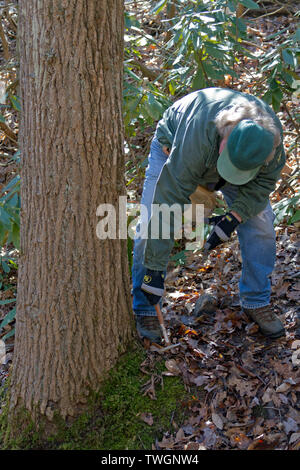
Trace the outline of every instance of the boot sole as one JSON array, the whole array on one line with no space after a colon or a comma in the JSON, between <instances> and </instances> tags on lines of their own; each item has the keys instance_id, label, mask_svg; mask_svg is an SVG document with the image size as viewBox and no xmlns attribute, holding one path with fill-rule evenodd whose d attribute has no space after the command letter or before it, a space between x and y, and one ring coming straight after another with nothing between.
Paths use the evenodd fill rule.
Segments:
<instances>
[{"instance_id":1,"label":"boot sole","mask_svg":"<svg viewBox=\"0 0 300 470\"><path fill-rule=\"evenodd\" d=\"M270 334L263 333L263 332L261 329L262 334L267 337L271 339L276 339L281 337L286 336L286 333L284 329L276 333Z\"/></svg>"}]
</instances>

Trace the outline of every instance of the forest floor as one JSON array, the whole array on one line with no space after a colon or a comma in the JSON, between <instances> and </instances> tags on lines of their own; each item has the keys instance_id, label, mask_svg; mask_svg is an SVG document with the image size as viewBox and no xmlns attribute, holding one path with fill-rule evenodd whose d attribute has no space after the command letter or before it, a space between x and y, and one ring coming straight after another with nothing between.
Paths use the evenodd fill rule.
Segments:
<instances>
[{"instance_id":1,"label":"forest floor","mask_svg":"<svg viewBox=\"0 0 300 470\"><path fill-rule=\"evenodd\" d=\"M263 337L255 324L250 322L240 310L238 299L238 282L241 272L241 262L237 237L218 248L203 262L201 252L190 253L183 264L170 263L163 312L172 343L180 345L167 351L155 345L148 345L146 349L136 346L113 371L105 389L108 397L95 409L77 423L77 431L71 431L67 437L57 437L57 443L47 444L48 448L133 449L213 449L279 449L300 450L300 335L299 222L289 223L288 203L295 194L295 187L288 184L289 175L299 172L299 153L288 151L298 133L290 113L300 103L291 101L282 106L278 115L283 123L285 148L287 152L287 165L271 199L273 205L283 202L281 214L276 223L277 251L276 266L272 276L272 305L286 327L286 337L272 341ZM12 157L18 149L14 137L0 132L0 184L2 189L17 174L18 168ZM234 83L228 82L219 85L232 87L248 93L255 89L255 79L260 80L259 59L244 63L239 80ZM15 297L17 289L17 268L2 263L0 269L1 301L9 300ZM290 20L283 16L271 16L258 21L255 26L261 34L256 38L260 47L274 47L274 42L264 44L264 36L286 26ZM13 360L14 340L13 334L6 342L6 361L0 367L0 390L5 391ZM145 129L135 140L136 148L146 156L154 127ZM142 189L142 174L128 186L129 195L139 199ZM14 133L18 134L18 112L12 108L7 120ZM16 79L14 69L3 69L0 77L6 84ZM201 296L208 293L212 296L213 309L201 308ZM0 310L0 322L11 309L11 304L2 304ZM0 339L14 329L13 319L0 333ZM17 255L11 245L2 250L2 257ZM14 36L11 31L10 50L15 50ZM177 246L173 253L178 255L182 247Z\"/></svg>"},{"instance_id":2,"label":"forest floor","mask_svg":"<svg viewBox=\"0 0 300 470\"><path fill-rule=\"evenodd\" d=\"M286 337L273 341L265 338L259 331L258 326L248 320L239 307L237 285L241 267L237 239L211 254L209 260L202 264L200 255L190 259L189 265L175 269L169 279L163 312L173 343L181 345L168 351L159 352L159 348L151 346L148 355L149 364L154 359L150 356L160 354L164 357L166 368L170 375L182 377L187 390L192 390L189 405L190 414L182 426L174 429L174 433L167 432L155 448L172 449L196 449L200 448L215 449L299 449L300 443L300 368L300 314L299 305L300 289L297 259L300 244L296 227L277 227L277 262L273 275L272 302L274 310L285 324ZM203 293L209 293L215 301L202 305Z\"/></svg>"}]
</instances>

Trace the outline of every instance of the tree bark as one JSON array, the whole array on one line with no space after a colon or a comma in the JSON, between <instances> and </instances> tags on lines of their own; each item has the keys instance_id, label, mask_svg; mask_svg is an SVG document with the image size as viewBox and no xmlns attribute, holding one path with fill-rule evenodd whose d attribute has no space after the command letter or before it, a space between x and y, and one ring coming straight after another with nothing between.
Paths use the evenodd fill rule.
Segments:
<instances>
[{"instance_id":1,"label":"tree bark","mask_svg":"<svg viewBox=\"0 0 300 470\"><path fill-rule=\"evenodd\" d=\"M119 195L125 194L122 109L123 27L123 2L119 0L19 0L20 83L22 110L19 139L22 158L21 185L21 236L14 362L11 383L10 414L15 417L20 409L26 409L36 422L42 415L52 420L54 412L65 419L80 414L90 392L98 389L106 373L126 349L133 336L133 329L127 258L126 240L98 240L96 233L97 218L96 211L100 203L110 203L117 207Z\"/></svg>"}]
</instances>

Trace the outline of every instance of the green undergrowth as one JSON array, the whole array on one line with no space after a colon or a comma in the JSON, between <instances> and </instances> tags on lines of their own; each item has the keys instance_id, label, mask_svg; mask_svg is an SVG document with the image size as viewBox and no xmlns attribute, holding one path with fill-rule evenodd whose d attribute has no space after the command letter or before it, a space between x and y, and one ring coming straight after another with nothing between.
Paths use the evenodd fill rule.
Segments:
<instances>
[{"instance_id":1,"label":"green undergrowth","mask_svg":"<svg viewBox=\"0 0 300 470\"><path fill-rule=\"evenodd\" d=\"M173 419L178 425L184 418L184 410L183 401L186 394L182 381L177 377L163 377L163 382L155 385L156 401L143 394L142 387L151 377L141 372L140 367L146 356L145 351L138 347L125 355L111 372L100 393L93 401L90 412L82 416L69 430L63 441L59 444L59 449L91 449L112 450L117 449L121 450L128 449L151 449L155 439L161 439L164 431L173 430L172 423ZM159 374L165 369L163 357L158 357L151 372ZM141 419L144 414L153 416L153 424L149 425Z\"/></svg>"},{"instance_id":2,"label":"green undergrowth","mask_svg":"<svg viewBox=\"0 0 300 470\"><path fill-rule=\"evenodd\" d=\"M142 449L151 450L152 446L156 439L161 440L164 432L169 431L174 432L174 422L179 426L183 423L185 414L185 405L189 398L182 381L179 377L172 377L160 376L166 369L163 356L158 355L151 367L147 369L150 373L162 377L164 381L155 384L155 400L143 394L143 385L151 379L151 375L145 374L140 370L141 363L145 360L147 352L136 344L132 349L121 358L117 365L110 371L109 376L103 385L100 392L91 396L88 410L68 426L61 422L58 425L59 431L46 440L39 440L37 431L28 433L23 438L4 446L10 448L78 450L123 450L130 449L137 450ZM148 424L141 419L145 416L153 418L153 424ZM2 447L0 434L0 449ZM32 438L31 443L29 438L30 434Z\"/></svg>"}]
</instances>

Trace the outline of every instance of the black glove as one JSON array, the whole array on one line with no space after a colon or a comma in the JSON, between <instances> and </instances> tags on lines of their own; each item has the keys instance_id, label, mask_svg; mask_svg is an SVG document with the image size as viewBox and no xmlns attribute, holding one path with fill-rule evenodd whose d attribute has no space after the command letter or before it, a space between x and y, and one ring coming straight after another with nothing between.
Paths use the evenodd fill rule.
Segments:
<instances>
[{"instance_id":1,"label":"black glove","mask_svg":"<svg viewBox=\"0 0 300 470\"><path fill-rule=\"evenodd\" d=\"M230 213L227 213L224 215L212 217L208 219L208 223L213 224L214 227L211 233L204 246L205 251L213 249L220 244L226 241L230 238L231 234L240 223L234 215Z\"/></svg>"},{"instance_id":2,"label":"black glove","mask_svg":"<svg viewBox=\"0 0 300 470\"><path fill-rule=\"evenodd\" d=\"M158 271L147 269L146 273L143 279L143 282L141 286L141 289L151 305L155 305L159 303L160 300L164 293L164 271Z\"/></svg>"}]
</instances>

